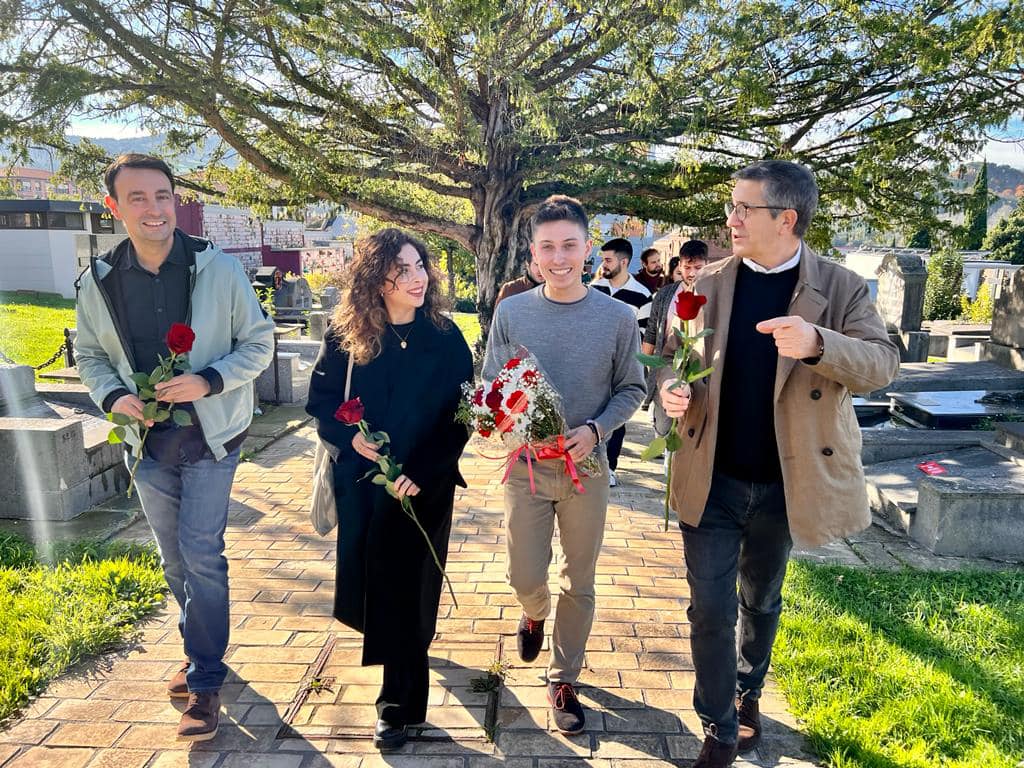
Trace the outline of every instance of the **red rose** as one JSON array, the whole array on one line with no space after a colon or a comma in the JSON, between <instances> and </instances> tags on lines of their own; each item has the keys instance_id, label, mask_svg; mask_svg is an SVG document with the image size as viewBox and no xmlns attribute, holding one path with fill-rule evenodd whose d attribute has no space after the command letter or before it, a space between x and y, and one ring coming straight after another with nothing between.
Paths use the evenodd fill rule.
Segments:
<instances>
[{"instance_id":1,"label":"red rose","mask_svg":"<svg viewBox=\"0 0 1024 768\"><path fill-rule=\"evenodd\" d=\"M518 414L525 412L529 405L529 401L525 393L521 390L517 390L509 396L506 402L506 406L511 413Z\"/></svg>"},{"instance_id":2,"label":"red rose","mask_svg":"<svg viewBox=\"0 0 1024 768\"><path fill-rule=\"evenodd\" d=\"M482 388L478 388L475 392L472 399L472 403L477 406L482 406L483 402L484 393Z\"/></svg>"},{"instance_id":3,"label":"red rose","mask_svg":"<svg viewBox=\"0 0 1024 768\"><path fill-rule=\"evenodd\" d=\"M538 372L533 369L529 369L522 374L521 381L525 386L532 386L537 383L539 376Z\"/></svg>"},{"instance_id":4,"label":"red rose","mask_svg":"<svg viewBox=\"0 0 1024 768\"><path fill-rule=\"evenodd\" d=\"M492 390L486 395L485 402L487 407L493 411L500 409L502 401L502 396L500 390Z\"/></svg>"},{"instance_id":5,"label":"red rose","mask_svg":"<svg viewBox=\"0 0 1024 768\"><path fill-rule=\"evenodd\" d=\"M166 344L171 353L176 355L185 354L191 351L195 338L195 333L188 325L181 323L175 323L171 325L166 337Z\"/></svg>"},{"instance_id":6,"label":"red rose","mask_svg":"<svg viewBox=\"0 0 1024 768\"><path fill-rule=\"evenodd\" d=\"M478 431L479 435L485 438L489 438L491 434L491 430L487 429L479 429Z\"/></svg>"},{"instance_id":7,"label":"red rose","mask_svg":"<svg viewBox=\"0 0 1024 768\"><path fill-rule=\"evenodd\" d=\"M521 358L512 358L504 365L505 369L510 370L518 366L521 362Z\"/></svg>"},{"instance_id":8,"label":"red rose","mask_svg":"<svg viewBox=\"0 0 1024 768\"><path fill-rule=\"evenodd\" d=\"M503 412L500 409L494 412L494 420L497 429L502 432L507 432L511 430L513 426L513 420Z\"/></svg>"},{"instance_id":9,"label":"red rose","mask_svg":"<svg viewBox=\"0 0 1024 768\"><path fill-rule=\"evenodd\" d=\"M364 413L364 407L359 397L357 397L341 404L335 413L335 418L343 423L347 425L356 425L363 419Z\"/></svg>"},{"instance_id":10,"label":"red rose","mask_svg":"<svg viewBox=\"0 0 1024 768\"><path fill-rule=\"evenodd\" d=\"M697 295L689 291L684 291L677 297L675 310L677 317L681 320L688 321L696 318L701 308L707 301L707 297L702 295Z\"/></svg>"}]
</instances>

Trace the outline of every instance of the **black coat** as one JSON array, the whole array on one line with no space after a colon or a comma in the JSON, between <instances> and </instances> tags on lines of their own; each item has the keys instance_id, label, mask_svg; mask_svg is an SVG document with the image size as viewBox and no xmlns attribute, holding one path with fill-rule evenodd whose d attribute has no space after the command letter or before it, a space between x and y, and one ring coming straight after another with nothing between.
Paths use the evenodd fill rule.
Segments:
<instances>
[{"instance_id":1,"label":"black coat","mask_svg":"<svg viewBox=\"0 0 1024 768\"><path fill-rule=\"evenodd\" d=\"M360 478L376 466L356 453L350 444L357 428L344 425L333 417L343 399L349 355L338 348L338 337L328 329L312 376L306 412L318 419L319 436L339 448L340 454L333 468L339 521L334 617L364 634L363 664L376 664L406 656L413 647L425 651L434 635L442 580L421 532L383 488ZM350 397L361 397L370 430L387 432L391 440L389 452L421 490L411 504L443 564L446 560L456 485L466 486L457 465L469 435L466 427L454 421L463 382L473 380L472 353L456 326L442 332L418 311L403 351L391 330L384 337L382 354L364 366L354 366Z\"/></svg>"}]
</instances>

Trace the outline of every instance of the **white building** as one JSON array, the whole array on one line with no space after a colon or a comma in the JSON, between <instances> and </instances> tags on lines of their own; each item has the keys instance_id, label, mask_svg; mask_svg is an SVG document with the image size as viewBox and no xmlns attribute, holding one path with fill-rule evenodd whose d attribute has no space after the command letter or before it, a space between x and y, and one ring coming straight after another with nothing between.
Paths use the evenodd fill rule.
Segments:
<instances>
[{"instance_id":1,"label":"white building","mask_svg":"<svg viewBox=\"0 0 1024 768\"><path fill-rule=\"evenodd\" d=\"M65 298L75 298L74 283L91 250L102 252L124 236L123 226L113 218L103 205L91 202L43 200L0 200L0 291L25 290L59 294Z\"/></svg>"}]
</instances>

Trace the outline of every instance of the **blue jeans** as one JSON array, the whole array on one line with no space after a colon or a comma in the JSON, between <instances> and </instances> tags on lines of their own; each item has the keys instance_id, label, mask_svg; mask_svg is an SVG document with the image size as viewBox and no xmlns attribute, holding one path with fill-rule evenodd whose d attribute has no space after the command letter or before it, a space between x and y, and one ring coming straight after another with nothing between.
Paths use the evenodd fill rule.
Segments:
<instances>
[{"instance_id":1,"label":"blue jeans","mask_svg":"<svg viewBox=\"0 0 1024 768\"><path fill-rule=\"evenodd\" d=\"M691 650L695 673L694 707L708 733L727 743L737 742L738 732L735 696L759 698L769 665L782 607L781 592L792 542L790 537L782 483L747 483L715 472L705 510L697 528L681 523L690 599L688 615L691 626Z\"/></svg>"},{"instance_id":2,"label":"blue jeans","mask_svg":"<svg viewBox=\"0 0 1024 768\"><path fill-rule=\"evenodd\" d=\"M220 461L205 458L193 463L167 464L143 457L136 474L136 484L144 512L157 542L165 578L180 608L179 629L184 641L184 649L191 662L186 678L190 692L219 691L227 674L227 667L223 660L229 637L228 563L224 555L224 540L230 493L240 451L236 449Z\"/></svg>"}]
</instances>

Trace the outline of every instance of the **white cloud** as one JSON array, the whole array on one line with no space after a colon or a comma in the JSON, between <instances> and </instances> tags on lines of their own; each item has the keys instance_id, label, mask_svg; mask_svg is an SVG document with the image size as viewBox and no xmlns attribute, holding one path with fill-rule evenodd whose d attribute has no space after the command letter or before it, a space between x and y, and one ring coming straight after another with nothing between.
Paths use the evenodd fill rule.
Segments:
<instances>
[{"instance_id":1,"label":"white cloud","mask_svg":"<svg viewBox=\"0 0 1024 768\"><path fill-rule=\"evenodd\" d=\"M1001 141L991 140L987 143L980 154L973 159L980 160L984 158L990 163L1008 165L1024 171L1024 138L1015 142L1005 140Z\"/></svg>"},{"instance_id":2,"label":"white cloud","mask_svg":"<svg viewBox=\"0 0 1024 768\"><path fill-rule=\"evenodd\" d=\"M136 138L149 135L148 131L136 125L136 126L98 121L71 121L67 134L89 138L108 138L119 139Z\"/></svg>"}]
</instances>

